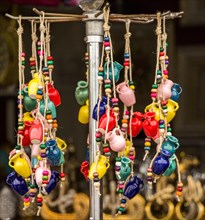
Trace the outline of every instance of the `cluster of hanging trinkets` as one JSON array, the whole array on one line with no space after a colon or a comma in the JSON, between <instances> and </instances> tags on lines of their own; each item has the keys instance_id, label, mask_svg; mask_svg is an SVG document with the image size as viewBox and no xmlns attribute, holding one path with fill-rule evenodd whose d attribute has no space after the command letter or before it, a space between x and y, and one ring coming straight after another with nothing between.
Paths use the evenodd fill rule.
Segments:
<instances>
[{"instance_id":1,"label":"cluster of hanging trinkets","mask_svg":"<svg viewBox=\"0 0 205 220\"><path fill-rule=\"evenodd\" d=\"M130 20L126 21L125 48L124 57L124 81L116 85L120 78L120 72L123 66L117 62L113 60L113 50L109 23L109 7L103 9L104 15L104 37L101 60L98 70L98 82L99 88L98 95L98 99L92 113L93 119L97 121L96 140L96 154L95 161L89 166L89 161L84 161L81 165L81 171L85 178L94 181L94 185L100 196L100 180L106 173L110 165L110 156L112 151L117 153L115 160L115 173L117 184L117 191L120 197L120 206L117 211L116 215L124 213L127 206L127 199L131 199L139 193L143 189L144 185L143 181L134 173L133 168L135 157L135 148L133 145L133 137L137 137L139 133L143 130L146 136L144 146L145 152L144 161L149 153L152 140L157 144L156 153L151 162L147 170L147 182L150 187L161 175L170 176L178 167L178 185L176 194L178 199L182 194L182 185L179 169L179 163L174 151L179 147L178 139L172 136L170 122L174 117L179 107L177 101L182 90L179 84L175 83L168 79L168 72L167 68L169 63L167 53L167 35L165 29L165 24L166 18L163 16L163 28L161 27L162 19L161 14L157 12L157 27L156 31L157 37L157 57L155 79L151 92L152 103L146 107L144 113L134 111L134 104L136 103L135 88L132 76L132 65L130 43L130 39L131 33L129 32L130 24ZM124 104L121 127L120 128L119 121L120 117L119 100Z\"/></svg>"},{"instance_id":2,"label":"cluster of hanging trinkets","mask_svg":"<svg viewBox=\"0 0 205 220\"><path fill-rule=\"evenodd\" d=\"M61 98L58 90L54 87L54 83L52 79L52 75L54 67L54 63L53 58L50 53L50 23L46 20L44 20L44 15L40 17L40 26L39 24L40 37L39 42L36 32L37 23L33 20L31 21L32 35L32 55L30 58L30 71L32 78L27 84L25 81L25 65L26 59L25 54L23 51L23 43L22 39L23 29L21 22L21 16L18 21L19 27L17 31L19 41L19 71L18 110L19 108L18 119L17 146L10 152L9 159L9 165L15 170L7 176L6 182L17 194L23 197L24 205L24 209L28 208L31 202L36 202L38 207L38 216L43 202L44 196L48 194L55 188L59 181L64 182L65 180L65 175L63 172L63 165L65 161L63 152L67 146L63 140L56 136L58 126L56 112L56 107L61 104ZM50 169L57 166L60 166L60 173L55 170ZM31 154L29 153L29 149L31 149Z\"/></svg>"}]
</instances>

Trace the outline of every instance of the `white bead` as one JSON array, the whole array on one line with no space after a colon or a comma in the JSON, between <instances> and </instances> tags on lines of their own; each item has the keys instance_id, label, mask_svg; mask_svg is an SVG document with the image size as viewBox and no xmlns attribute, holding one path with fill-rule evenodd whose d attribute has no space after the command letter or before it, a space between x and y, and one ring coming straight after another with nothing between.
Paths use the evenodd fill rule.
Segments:
<instances>
[{"instance_id":1,"label":"white bead","mask_svg":"<svg viewBox=\"0 0 205 220\"><path fill-rule=\"evenodd\" d=\"M162 61L166 60L165 59L165 57L164 56L160 56L159 60Z\"/></svg>"},{"instance_id":2,"label":"white bead","mask_svg":"<svg viewBox=\"0 0 205 220\"><path fill-rule=\"evenodd\" d=\"M114 164L117 166L121 166L121 162L118 161Z\"/></svg>"},{"instance_id":3,"label":"white bead","mask_svg":"<svg viewBox=\"0 0 205 220\"><path fill-rule=\"evenodd\" d=\"M110 46L108 46L104 48L106 49L104 50L109 51L110 50Z\"/></svg>"}]
</instances>

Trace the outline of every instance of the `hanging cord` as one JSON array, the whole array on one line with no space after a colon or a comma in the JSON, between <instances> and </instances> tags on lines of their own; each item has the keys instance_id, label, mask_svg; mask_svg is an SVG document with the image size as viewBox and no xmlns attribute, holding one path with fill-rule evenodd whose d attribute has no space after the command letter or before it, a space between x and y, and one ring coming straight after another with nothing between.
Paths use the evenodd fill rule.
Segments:
<instances>
[{"instance_id":1,"label":"hanging cord","mask_svg":"<svg viewBox=\"0 0 205 220\"><path fill-rule=\"evenodd\" d=\"M161 25L161 14L159 11L157 14L157 26L155 32L157 36L157 42L156 57L156 62L155 75L154 84L158 83L157 82L157 72L159 69L159 57L161 42L161 32L162 34ZM153 110L155 101L155 100L154 98L152 102L152 106L151 110Z\"/></svg>"},{"instance_id":2,"label":"hanging cord","mask_svg":"<svg viewBox=\"0 0 205 220\"><path fill-rule=\"evenodd\" d=\"M35 60L36 66L36 72L38 72L38 62L37 55L36 44L38 40L38 38L36 34L36 24L35 20L32 20L31 23L31 28L32 34L31 32L32 44L32 56ZM33 71L32 73L32 78L33 76Z\"/></svg>"},{"instance_id":3,"label":"hanging cord","mask_svg":"<svg viewBox=\"0 0 205 220\"><path fill-rule=\"evenodd\" d=\"M23 44L22 40L23 28L21 22L21 16L19 16L18 22L19 26L17 30L18 38L18 60L19 78L19 121L23 122L23 97L22 95L23 87L25 83L24 74L25 67L26 66L22 65L22 61L26 62L25 61L25 53L23 53ZM21 150L24 151L22 144L23 135L17 134L17 144L21 146Z\"/></svg>"}]
</instances>

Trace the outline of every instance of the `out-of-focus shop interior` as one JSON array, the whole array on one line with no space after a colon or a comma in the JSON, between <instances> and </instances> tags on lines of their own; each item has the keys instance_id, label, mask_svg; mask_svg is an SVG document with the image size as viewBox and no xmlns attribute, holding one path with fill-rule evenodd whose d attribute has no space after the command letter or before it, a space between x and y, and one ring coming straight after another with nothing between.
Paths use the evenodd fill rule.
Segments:
<instances>
[{"instance_id":1,"label":"out-of-focus shop interior","mask_svg":"<svg viewBox=\"0 0 205 220\"><path fill-rule=\"evenodd\" d=\"M5 12L15 16L36 16L32 9L36 8L45 12L83 15L83 11L74 0L37 1L21 0L2 0L0 4L0 106L1 110L0 147L0 219L29 219L89 219L89 183L80 171L83 162L88 158L87 139L89 128L88 124L79 123L78 116L80 107L75 98L75 92L78 82L86 79L86 66L84 57L87 50L85 38L85 22L80 21L70 22L54 22L50 24L51 43L50 48L54 61L53 80L61 96L61 104L57 109L57 115L58 125L57 136L64 140L67 145L64 168L66 179L63 187L57 186L46 198L40 216L36 216L38 208L34 201L27 210L23 210L23 199L11 189L5 181L7 177L13 170L8 164L10 151L16 146L16 142L18 123L18 53L19 43L16 31L18 27L17 21L6 17ZM155 1L109 0L111 14L154 14L159 11L184 12L181 18L169 19L166 23L169 63L169 71L170 77L174 82L179 83L183 90L178 101L179 108L175 117L171 123L173 135L179 140L180 146L176 153L178 159L183 185L183 194L181 202L177 202L175 198L176 183L178 174L176 171L169 177L162 176L154 186L152 193L145 187L138 195L128 202L128 207L125 214L113 217L120 204L120 201L116 192L115 167L115 159L111 157L110 167L103 179L102 184L103 193L101 197L103 205L103 219L160 219L169 220L186 219L193 220L205 219L205 89L205 4L204 0L179 0ZM157 38L155 33L156 25L156 20L147 24L131 23L130 28L131 35L130 42L133 69L132 74L135 85L135 92L137 99L135 110L143 113L145 106L151 103L150 90L153 82L156 62L156 46ZM146 182L146 169L155 153L154 148L151 148L149 158L143 162L145 133L140 132L138 136L133 138L136 153L135 157L134 170L137 175ZM125 41L124 36L126 30L124 22L111 22L110 29L114 51L114 59L123 65ZM25 83L30 80L29 58L32 50L31 22L22 20L23 34L23 48L26 55L25 74ZM30 155L30 147L24 150ZM122 73L119 80L122 80Z\"/></svg>"}]
</instances>

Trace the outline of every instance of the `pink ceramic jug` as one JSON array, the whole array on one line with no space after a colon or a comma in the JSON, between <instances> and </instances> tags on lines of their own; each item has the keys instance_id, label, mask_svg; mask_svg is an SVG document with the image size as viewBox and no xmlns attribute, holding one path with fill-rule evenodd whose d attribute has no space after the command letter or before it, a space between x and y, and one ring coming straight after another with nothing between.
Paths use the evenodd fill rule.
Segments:
<instances>
[{"instance_id":1,"label":"pink ceramic jug","mask_svg":"<svg viewBox=\"0 0 205 220\"><path fill-rule=\"evenodd\" d=\"M43 129L42 125L38 119L35 119L33 125L30 127L29 134L31 142L31 143L36 144L40 144L42 142L43 138Z\"/></svg>"},{"instance_id":2,"label":"pink ceramic jug","mask_svg":"<svg viewBox=\"0 0 205 220\"><path fill-rule=\"evenodd\" d=\"M122 133L120 129L118 128L114 128L113 130L107 133L107 137L106 138L109 142L110 143L110 147L113 151L118 152L123 151L125 149L126 143L125 138L124 138Z\"/></svg>"},{"instance_id":3,"label":"pink ceramic jug","mask_svg":"<svg viewBox=\"0 0 205 220\"><path fill-rule=\"evenodd\" d=\"M120 100L127 106L130 106L136 103L136 100L134 92L131 88L130 89L126 82L121 82L123 83L118 84L116 88L117 91L119 95Z\"/></svg>"},{"instance_id":4,"label":"pink ceramic jug","mask_svg":"<svg viewBox=\"0 0 205 220\"><path fill-rule=\"evenodd\" d=\"M159 85L158 90L158 97L162 100L166 100L170 99L170 98L172 94L172 93L171 89L174 84L173 81L172 81L168 79L163 79L162 83Z\"/></svg>"},{"instance_id":5,"label":"pink ceramic jug","mask_svg":"<svg viewBox=\"0 0 205 220\"><path fill-rule=\"evenodd\" d=\"M39 165L41 165L36 169L35 173L35 177L36 183L39 187L40 186L44 183L42 182L43 180L43 176L47 176L49 178L47 178L48 180L47 181L49 182L51 175L50 167L46 162L42 160L43 161L39 161Z\"/></svg>"}]
</instances>

